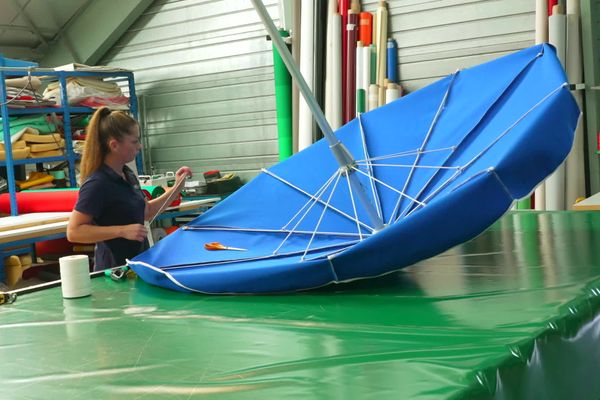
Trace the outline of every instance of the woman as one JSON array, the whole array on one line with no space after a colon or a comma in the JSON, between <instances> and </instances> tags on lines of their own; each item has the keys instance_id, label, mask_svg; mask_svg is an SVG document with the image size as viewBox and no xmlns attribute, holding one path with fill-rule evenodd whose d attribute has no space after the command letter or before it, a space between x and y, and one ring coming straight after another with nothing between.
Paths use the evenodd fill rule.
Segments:
<instances>
[{"instance_id":1,"label":"woman","mask_svg":"<svg viewBox=\"0 0 600 400\"><path fill-rule=\"evenodd\" d=\"M86 130L86 142L80 168L80 178L81 186L78 199L68 223L67 237L70 242L83 243L96 243L95 252L95 271L125 265L125 260L131 258L148 248L147 236L148 232L144 225L144 221L151 220L168 198L174 188L169 189L161 196L148 202L141 190L138 179L133 172L126 164L133 160L141 148L139 128L137 121L125 113L102 107L97 110L92 117ZM184 175L191 177L192 173L189 167L182 167L175 173L178 180Z\"/></svg>"}]
</instances>

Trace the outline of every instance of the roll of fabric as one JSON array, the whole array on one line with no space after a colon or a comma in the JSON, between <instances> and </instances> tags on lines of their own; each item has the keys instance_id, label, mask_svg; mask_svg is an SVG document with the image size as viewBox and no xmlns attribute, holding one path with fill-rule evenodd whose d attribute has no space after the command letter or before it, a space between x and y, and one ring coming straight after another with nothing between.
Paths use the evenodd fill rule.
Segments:
<instances>
[{"instance_id":1,"label":"roll of fabric","mask_svg":"<svg viewBox=\"0 0 600 400\"><path fill-rule=\"evenodd\" d=\"M369 85L368 100L368 107L369 111L376 109L378 107L379 93L379 89L378 85L374 84Z\"/></svg>"},{"instance_id":2,"label":"roll of fabric","mask_svg":"<svg viewBox=\"0 0 600 400\"><path fill-rule=\"evenodd\" d=\"M87 255L72 255L59 258L62 294L64 298L76 298L88 296L91 294L91 284L89 268L89 260Z\"/></svg>"},{"instance_id":3,"label":"roll of fabric","mask_svg":"<svg viewBox=\"0 0 600 400\"><path fill-rule=\"evenodd\" d=\"M362 48L363 54L361 58L363 64L362 69L362 78L361 76L362 81L361 88L365 90L365 111L369 111L367 98L368 94L369 87L371 83L370 79L371 71L371 46L367 46Z\"/></svg>"},{"instance_id":4,"label":"roll of fabric","mask_svg":"<svg viewBox=\"0 0 600 400\"><path fill-rule=\"evenodd\" d=\"M344 124L355 118L356 102L356 54L357 32L358 15L354 11L350 10L348 16L347 31L346 29L347 38L346 42L347 46L346 81L346 93L344 113Z\"/></svg>"},{"instance_id":5,"label":"roll of fabric","mask_svg":"<svg viewBox=\"0 0 600 400\"><path fill-rule=\"evenodd\" d=\"M400 96L400 91L398 85L394 83L388 83L386 90L386 104L388 104L393 101L399 98Z\"/></svg>"},{"instance_id":6,"label":"roll of fabric","mask_svg":"<svg viewBox=\"0 0 600 400\"><path fill-rule=\"evenodd\" d=\"M25 191L16 193L16 197L18 208L20 213L49 212L61 212L72 211L77 200L79 191L77 189L73 190L53 190ZM0 212L10 214L10 198L8 193L4 193L0 195Z\"/></svg>"},{"instance_id":7,"label":"roll of fabric","mask_svg":"<svg viewBox=\"0 0 600 400\"><path fill-rule=\"evenodd\" d=\"M147 191L150 195L152 200L153 199L157 198L160 196L165 193L165 189L161 186L141 186L141 189Z\"/></svg>"},{"instance_id":8,"label":"roll of fabric","mask_svg":"<svg viewBox=\"0 0 600 400\"><path fill-rule=\"evenodd\" d=\"M377 65L377 83L379 86L379 105L383 105L385 102L385 90L384 79L386 79L386 72L387 64L386 60L387 44L387 23L388 13L386 3L385 1L380 1L377 10Z\"/></svg>"},{"instance_id":9,"label":"roll of fabric","mask_svg":"<svg viewBox=\"0 0 600 400\"><path fill-rule=\"evenodd\" d=\"M362 113L366 111L366 106L365 102L366 98L366 91L367 87L364 86L365 82L364 77L365 71L364 73L365 64L363 60L364 55L362 42L358 40L356 47L356 78L355 82L356 90L356 114Z\"/></svg>"},{"instance_id":10,"label":"roll of fabric","mask_svg":"<svg viewBox=\"0 0 600 400\"><path fill-rule=\"evenodd\" d=\"M548 0L536 0L536 12L535 21L536 19L535 43L538 44L544 43L548 41ZM545 199L546 195L545 186L545 182L541 182L535 190L533 199L534 201L534 209L540 211L545 210ZM517 208L527 208L531 207L531 201L529 205L526 200L521 200L521 201Z\"/></svg>"},{"instance_id":11,"label":"roll of fabric","mask_svg":"<svg viewBox=\"0 0 600 400\"><path fill-rule=\"evenodd\" d=\"M327 47L326 74L325 107L325 112L326 118L333 130L336 130L342 126L342 102L341 47L341 16L337 13L338 8L337 0L330 0L328 18Z\"/></svg>"},{"instance_id":12,"label":"roll of fabric","mask_svg":"<svg viewBox=\"0 0 600 400\"><path fill-rule=\"evenodd\" d=\"M387 45L387 67L386 76L389 81L393 83L398 83L398 74L397 70L398 66L397 51L397 46L396 41L392 38L388 38Z\"/></svg>"},{"instance_id":13,"label":"roll of fabric","mask_svg":"<svg viewBox=\"0 0 600 400\"><path fill-rule=\"evenodd\" d=\"M563 8L559 5L554 5L552 14L549 18L549 41L556 49L557 56L564 68L566 57L566 16ZM546 197L545 202L546 210L565 210L565 177L566 173L564 164L562 164L546 179L545 183Z\"/></svg>"},{"instance_id":14,"label":"roll of fabric","mask_svg":"<svg viewBox=\"0 0 600 400\"><path fill-rule=\"evenodd\" d=\"M358 40L362 42L363 46L367 47L372 44L373 18L372 14L368 12L361 12L359 15L359 38Z\"/></svg>"},{"instance_id":15,"label":"roll of fabric","mask_svg":"<svg viewBox=\"0 0 600 400\"><path fill-rule=\"evenodd\" d=\"M275 46L273 44L274 73L277 122L278 131L279 159L284 160L291 156L293 152L292 139L292 116L291 91L292 83L291 76ZM278 31L282 37L289 37L289 33L284 30Z\"/></svg>"},{"instance_id":16,"label":"roll of fabric","mask_svg":"<svg viewBox=\"0 0 600 400\"><path fill-rule=\"evenodd\" d=\"M346 75L347 53L347 38L346 31L348 18L348 14L350 6L350 0L338 0L339 8L339 13L341 17L341 25L340 29L341 41L341 49L342 53L341 58L341 72L342 78L341 82L342 96L342 113L345 109L346 93Z\"/></svg>"},{"instance_id":17,"label":"roll of fabric","mask_svg":"<svg viewBox=\"0 0 600 400\"><path fill-rule=\"evenodd\" d=\"M312 93L314 86L314 4L311 0L302 2L301 14L300 47L300 71L305 80L308 87ZM312 144L313 140L313 118L309 106L302 95L299 100L299 111L298 152Z\"/></svg>"},{"instance_id":18,"label":"roll of fabric","mask_svg":"<svg viewBox=\"0 0 600 400\"><path fill-rule=\"evenodd\" d=\"M584 149L584 137L583 124L581 120L576 129L573 147L566 160L566 183L565 204L566 208L570 208L576 201L580 197L585 197L585 171L584 160L585 156ZM580 9L579 0L569 0L567 3L567 44L566 48L567 54L565 67L568 79L571 84L579 84L583 82L582 55L580 36ZM572 93L580 108L583 109L583 98L581 90L574 90Z\"/></svg>"}]
</instances>

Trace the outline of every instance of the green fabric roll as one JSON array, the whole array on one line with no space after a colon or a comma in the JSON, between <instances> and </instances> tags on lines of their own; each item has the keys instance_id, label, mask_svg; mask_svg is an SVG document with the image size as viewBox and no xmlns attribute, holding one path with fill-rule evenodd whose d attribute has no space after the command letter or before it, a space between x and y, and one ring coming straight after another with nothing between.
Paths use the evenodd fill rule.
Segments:
<instances>
[{"instance_id":1,"label":"green fabric roll","mask_svg":"<svg viewBox=\"0 0 600 400\"><path fill-rule=\"evenodd\" d=\"M45 116L40 116L11 117L9 117L10 129L10 134L11 136L19 132L25 128L30 127L36 129L41 133L56 133L57 129L56 125L52 123L47 121ZM0 143L4 141L4 136L3 138L4 131L2 118L0 118Z\"/></svg>"},{"instance_id":2,"label":"green fabric roll","mask_svg":"<svg viewBox=\"0 0 600 400\"><path fill-rule=\"evenodd\" d=\"M517 203L517 208L518 210L522 210L531 209L531 197L527 197L527 198L519 200Z\"/></svg>"},{"instance_id":3,"label":"green fabric roll","mask_svg":"<svg viewBox=\"0 0 600 400\"><path fill-rule=\"evenodd\" d=\"M377 75L377 57L376 48L374 45L370 45L370 84L377 84L376 73Z\"/></svg>"},{"instance_id":4,"label":"green fabric roll","mask_svg":"<svg viewBox=\"0 0 600 400\"><path fill-rule=\"evenodd\" d=\"M292 136L292 103L291 76L286 67L279 53L273 45L274 71L277 122L278 128L279 156L279 160L284 160L291 156L293 151ZM289 33L284 30L279 30L281 37L288 37Z\"/></svg>"},{"instance_id":5,"label":"green fabric roll","mask_svg":"<svg viewBox=\"0 0 600 400\"><path fill-rule=\"evenodd\" d=\"M154 199L160 196L165 193L165 189L161 186L141 186L141 189L148 191L153 199Z\"/></svg>"},{"instance_id":6,"label":"green fabric roll","mask_svg":"<svg viewBox=\"0 0 600 400\"><path fill-rule=\"evenodd\" d=\"M364 113L366 108L365 105L365 90L363 89L358 89L356 95L356 112L359 113Z\"/></svg>"}]
</instances>

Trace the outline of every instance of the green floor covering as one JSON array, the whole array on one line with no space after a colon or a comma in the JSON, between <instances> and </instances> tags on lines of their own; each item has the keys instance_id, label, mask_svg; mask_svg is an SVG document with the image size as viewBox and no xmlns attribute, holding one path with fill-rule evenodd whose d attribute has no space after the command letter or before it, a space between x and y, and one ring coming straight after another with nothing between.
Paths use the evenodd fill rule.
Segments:
<instances>
[{"instance_id":1,"label":"green floor covering","mask_svg":"<svg viewBox=\"0 0 600 400\"><path fill-rule=\"evenodd\" d=\"M20 296L14 304L0 306L0 398L15 399L367 399L598 399L600 395L600 342L600 212L509 213L481 236L438 256L385 277L291 295L263 296L209 296L185 294L152 287L137 279L119 283L103 277L92 280L92 297L65 300L59 287Z\"/></svg>"}]
</instances>

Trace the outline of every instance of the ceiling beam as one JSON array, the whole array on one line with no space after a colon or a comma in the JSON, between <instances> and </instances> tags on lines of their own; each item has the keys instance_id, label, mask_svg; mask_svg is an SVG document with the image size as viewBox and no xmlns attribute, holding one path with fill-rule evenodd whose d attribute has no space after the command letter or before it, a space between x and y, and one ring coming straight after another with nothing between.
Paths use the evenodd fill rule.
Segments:
<instances>
[{"instance_id":1,"label":"ceiling beam","mask_svg":"<svg viewBox=\"0 0 600 400\"><path fill-rule=\"evenodd\" d=\"M0 54L6 57L11 58L22 60L32 61L36 61L40 59L43 55L43 53L39 51L29 48L24 47L6 46L2 46L0 50Z\"/></svg>"},{"instance_id":2,"label":"ceiling beam","mask_svg":"<svg viewBox=\"0 0 600 400\"><path fill-rule=\"evenodd\" d=\"M69 23L60 36L55 39L45 51L46 55L40 62L40 66L47 67L53 67L75 62L90 65L95 65L117 41L154 0L104 0L89 2L87 7L73 20Z\"/></svg>"},{"instance_id":3,"label":"ceiling beam","mask_svg":"<svg viewBox=\"0 0 600 400\"><path fill-rule=\"evenodd\" d=\"M48 45L47 41L34 23L29 16L24 7L21 6L16 0L12 0L12 4L15 9L23 18L32 31L44 46Z\"/></svg>"},{"instance_id":4,"label":"ceiling beam","mask_svg":"<svg viewBox=\"0 0 600 400\"><path fill-rule=\"evenodd\" d=\"M30 27L26 26L22 26L6 24L0 24L0 30L7 30L14 31L27 32L34 33ZM42 33L43 34L50 35L54 32L53 31L47 28L39 28L38 26L38 31Z\"/></svg>"}]
</instances>

